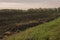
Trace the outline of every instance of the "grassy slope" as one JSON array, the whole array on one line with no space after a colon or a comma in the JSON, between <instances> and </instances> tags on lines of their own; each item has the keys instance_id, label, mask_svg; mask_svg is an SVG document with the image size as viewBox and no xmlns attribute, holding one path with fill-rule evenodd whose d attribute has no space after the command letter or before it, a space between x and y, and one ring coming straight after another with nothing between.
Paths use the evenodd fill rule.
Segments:
<instances>
[{"instance_id":1,"label":"grassy slope","mask_svg":"<svg viewBox=\"0 0 60 40\"><path fill-rule=\"evenodd\" d=\"M42 24L35 27L31 28L19 33L8 38L7 40L60 40L60 18L54 20L53 21Z\"/></svg>"}]
</instances>

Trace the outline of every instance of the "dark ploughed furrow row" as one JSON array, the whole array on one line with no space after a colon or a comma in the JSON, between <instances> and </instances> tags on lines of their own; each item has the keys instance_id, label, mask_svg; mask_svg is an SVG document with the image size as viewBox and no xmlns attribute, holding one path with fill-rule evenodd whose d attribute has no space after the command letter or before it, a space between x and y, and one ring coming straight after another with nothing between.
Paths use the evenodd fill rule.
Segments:
<instances>
[{"instance_id":1,"label":"dark ploughed furrow row","mask_svg":"<svg viewBox=\"0 0 60 40\"><path fill-rule=\"evenodd\" d=\"M49 19L51 20L48 20L44 21L40 20L33 22L28 23L30 22L27 23L20 23L22 24L17 23L14 28L10 28L3 33L0 37L0 39L2 39L6 36L12 35L13 34L17 32L23 31L29 28L36 26L40 24L42 24L46 22L48 22L54 19Z\"/></svg>"}]
</instances>

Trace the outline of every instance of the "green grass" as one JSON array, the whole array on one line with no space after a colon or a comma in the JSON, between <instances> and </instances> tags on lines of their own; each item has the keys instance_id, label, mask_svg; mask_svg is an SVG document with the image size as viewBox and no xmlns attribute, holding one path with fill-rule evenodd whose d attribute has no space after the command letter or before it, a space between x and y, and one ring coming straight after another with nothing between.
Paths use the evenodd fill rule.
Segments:
<instances>
[{"instance_id":1,"label":"green grass","mask_svg":"<svg viewBox=\"0 0 60 40\"><path fill-rule=\"evenodd\" d=\"M54 20L53 21L42 24L32 28L26 30L16 34L17 35L13 35L7 38L7 40L60 40L60 18L58 18Z\"/></svg>"}]
</instances>

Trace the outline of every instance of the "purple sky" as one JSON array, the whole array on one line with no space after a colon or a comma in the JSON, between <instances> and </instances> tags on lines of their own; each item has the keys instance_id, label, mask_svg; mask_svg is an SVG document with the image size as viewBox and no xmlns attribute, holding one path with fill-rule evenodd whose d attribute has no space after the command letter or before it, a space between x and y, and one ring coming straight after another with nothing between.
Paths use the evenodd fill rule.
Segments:
<instances>
[{"instance_id":1,"label":"purple sky","mask_svg":"<svg viewBox=\"0 0 60 40\"><path fill-rule=\"evenodd\" d=\"M36 8L51 8L60 7L60 0L0 0L0 9L7 9L5 8L14 9L23 9Z\"/></svg>"}]
</instances>

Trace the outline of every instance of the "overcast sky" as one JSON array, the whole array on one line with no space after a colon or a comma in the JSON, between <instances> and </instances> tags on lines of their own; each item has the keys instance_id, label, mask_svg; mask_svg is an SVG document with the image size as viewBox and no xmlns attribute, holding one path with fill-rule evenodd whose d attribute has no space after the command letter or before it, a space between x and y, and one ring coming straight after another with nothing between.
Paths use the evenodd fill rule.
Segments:
<instances>
[{"instance_id":1,"label":"overcast sky","mask_svg":"<svg viewBox=\"0 0 60 40\"><path fill-rule=\"evenodd\" d=\"M5 8L14 9L23 9L36 8L51 8L60 7L60 0L0 0L0 9L7 9Z\"/></svg>"}]
</instances>

